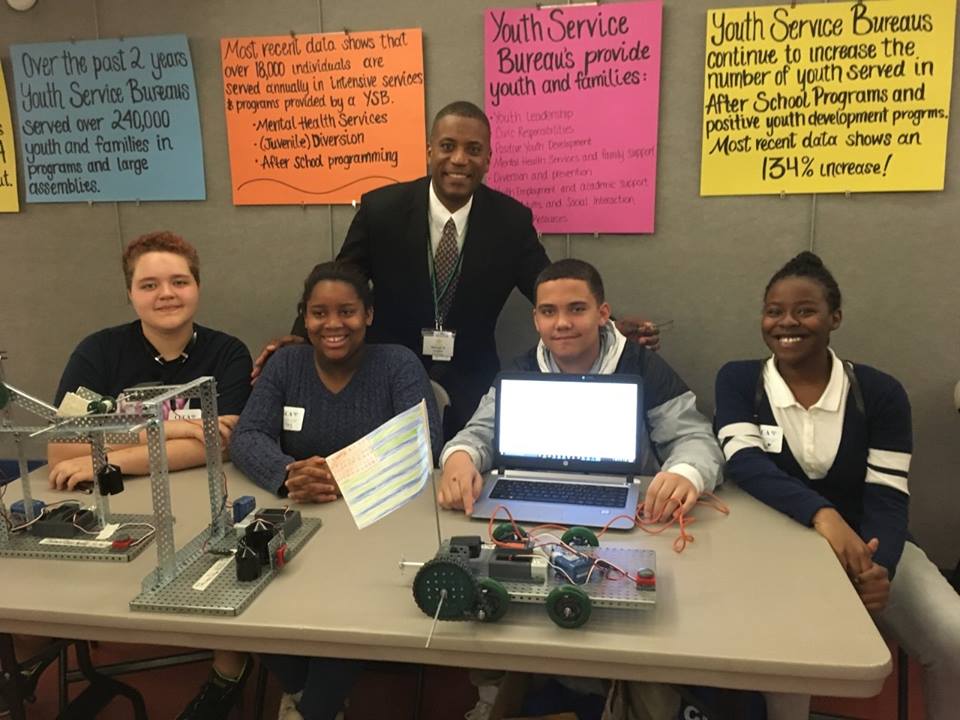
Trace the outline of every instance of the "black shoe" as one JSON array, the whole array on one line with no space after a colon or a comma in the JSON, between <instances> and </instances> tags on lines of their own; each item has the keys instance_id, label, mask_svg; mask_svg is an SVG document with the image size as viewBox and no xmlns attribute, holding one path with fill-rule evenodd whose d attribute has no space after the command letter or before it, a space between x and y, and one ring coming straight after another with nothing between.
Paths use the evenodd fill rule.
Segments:
<instances>
[{"instance_id":1,"label":"black shoe","mask_svg":"<svg viewBox=\"0 0 960 720\"><path fill-rule=\"evenodd\" d=\"M212 668L209 678L200 691L178 717L177 720L227 720L230 712L240 696L246 679L249 674L252 663L248 658L240 676L235 679L225 678Z\"/></svg>"}]
</instances>

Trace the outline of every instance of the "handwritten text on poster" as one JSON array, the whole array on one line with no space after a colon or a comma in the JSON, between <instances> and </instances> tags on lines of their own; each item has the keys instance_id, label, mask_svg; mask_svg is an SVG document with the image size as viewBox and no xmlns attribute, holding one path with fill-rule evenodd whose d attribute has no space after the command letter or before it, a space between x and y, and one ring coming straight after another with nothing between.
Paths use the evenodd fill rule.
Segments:
<instances>
[{"instance_id":1,"label":"handwritten text on poster","mask_svg":"<svg viewBox=\"0 0 960 720\"><path fill-rule=\"evenodd\" d=\"M864 191L933 190L943 189L956 5L952 0L890 0L886 2L818 4L713 10L707 16L701 186L702 195Z\"/></svg>"},{"instance_id":2,"label":"handwritten text on poster","mask_svg":"<svg viewBox=\"0 0 960 720\"><path fill-rule=\"evenodd\" d=\"M20 45L11 46L21 153L28 202L155 200L192 200L205 198L200 128L193 68L187 38L183 35L160 36Z\"/></svg>"},{"instance_id":3,"label":"handwritten text on poster","mask_svg":"<svg viewBox=\"0 0 960 720\"><path fill-rule=\"evenodd\" d=\"M221 39L221 52L234 204L322 204L349 203L375 187L423 176L426 166L422 37L419 28L387 31Z\"/></svg>"},{"instance_id":4,"label":"handwritten text on poster","mask_svg":"<svg viewBox=\"0 0 960 720\"><path fill-rule=\"evenodd\" d=\"M15 154L10 109L2 67L0 67L0 212L18 212L19 208Z\"/></svg>"},{"instance_id":5,"label":"handwritten text on poster","mask_svg":"<svg viewBox=\"0 0 960 720\"><path fill-rule=\"evenodd\" d=\"M654 220L662 8L661 0L607 4L601 6L503 10L487 10L485 17L485 103L492 123L493 157L487 183L516 197L532 208L539 231L550 233L587 232L653 232Z\"/></svg>"}]
</instances>

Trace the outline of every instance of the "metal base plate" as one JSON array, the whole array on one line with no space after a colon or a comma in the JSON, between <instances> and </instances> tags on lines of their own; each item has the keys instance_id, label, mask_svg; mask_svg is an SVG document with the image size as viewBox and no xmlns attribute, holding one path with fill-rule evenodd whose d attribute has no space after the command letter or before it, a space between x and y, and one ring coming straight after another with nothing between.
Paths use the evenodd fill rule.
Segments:
<instances>
[{"instance_id":1,"label":"metal base plate","mask_svg":"<svg viewBox=\"0 0 960 720\"><path fill-rule=\"evenodd\" d=\"M144 590L130 602L130 610L190 614L235 616L241 613L269 583L278 571L269 567L263 567L259 579L249 582L239 582L236 578L236 568L232 557L204 552L181 568L174 579L162 587ZM295 556L322 524L321 519L304 517L302 526L286 538L288 560ZM222 561L220 572L204 586L198 583L213 566ZM203 545L206 541L206 531L189 543ZM214 549L222 548L225 543L221 541L212 545Z\"/></svg>"},{"instance_id":2,"label":"metal base plate","mask_svg":"<svg viewBox=\"0 0 960 720\"><path fill-rule=\"evenodd\" d=\"M638 588L634 581L613 572L611 579L595 571L589 583L576 585L589 596L593 607L622 608L637 608L652 607L656 601L656 588ZM596 548L594 556L604 559L632 574L643 567L656 571L656 554L654 550L614 547ZM548 568L548 578L545 584L533 584L526 582L500 581L513 602L542 603L556 586L570 585L569 581L556 573L553 568Z\"/></svg>"},{"instance_id":3,"label":"metal base plate","mask_svg":"<svg viewBox=\"0 0 960 720\"><path fill-rule=\"evenodd\" d=\"M135 558L152 542L152 538L122 551L108 547L84 546L90 541L96 542L95 536L79 532L76 537L68 539L46 538L34 536L27 530L9 534L7 541L0 544L0 557L45 558L63 560L87 560L121 562L127 562ZM134 514L110 514L110 522L118 524L129 523L142 523L155 524L152 515ZM130 536L134 539L143 535L149 529L141 527L132 528Z\"/></svg>"}]
</instances>

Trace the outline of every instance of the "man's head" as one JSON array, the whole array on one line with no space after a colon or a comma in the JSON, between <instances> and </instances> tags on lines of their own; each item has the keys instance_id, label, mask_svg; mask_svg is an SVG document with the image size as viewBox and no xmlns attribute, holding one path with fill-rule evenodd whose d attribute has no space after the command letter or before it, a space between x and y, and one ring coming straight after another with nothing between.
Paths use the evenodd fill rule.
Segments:
<instances>
[{"instance_id":1,"label":"man's head","mask_svg":"<svg viewBox=\"0 0 960 720\"><path fill-rule=\"evenodd\" d=\"M535 284L536 301L533 313L535 326L543 342L564 372L586 372L598 357L600 348L600 330L610 319L610 307L605 301L602 280L597 270L590 264L578 259L564 259L551 264L540 273Z\"/></svg>"},{"instance_id":2,"label":"man's head","mask_svg":"<svg viewBox=\"0 0 960 720\"><path fill-rule=\"evenodd\" d=\"M491 155L489 120L482 110L471 102L458 101L449 104L438 112L433 123L428 144L428 155L433 186L438 198L449 211L454 212L465 205L481 182L489 167Z\"/></svg>"}]
</instances>

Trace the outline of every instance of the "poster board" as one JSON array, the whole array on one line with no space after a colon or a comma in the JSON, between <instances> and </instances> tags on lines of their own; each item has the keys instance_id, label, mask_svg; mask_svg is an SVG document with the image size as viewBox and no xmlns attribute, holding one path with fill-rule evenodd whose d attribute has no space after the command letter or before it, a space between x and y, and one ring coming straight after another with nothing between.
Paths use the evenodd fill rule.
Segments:
<instances>
[{"instance_id":1,"label":"poster board","mask_svg":"<svg viewBox=\"0 0 960 720\"><path fill-rule=\"evenodd\" d=\"M200 200L205 198L203 159L196 89L189 45L185 35L157 36L12 45L10 49L14 75L20 152L27 203L99 201Z\"/></svg>"},{"instance_id":2,"label":"poster board","mask_svg":"<svg viewBox=\"0 0 960 720\"><path fill-rule=\"evenodd\" d=\"M942 190L944 186L946 147L954 49L956 0L889 0L884 2L806 3L801 5L715 9L707 13L701 176L701 195L717 195Z\"/></svg>"},{"instance_id":3,"label":"poster board","mask_svg":"<svg viewBox=\"0 0 960 720\"><path fill-rule=\"evenodd\" d=\"M19 212L19 205L16 166L16 156L13 129L8 95L2 66L0 66L0 212Z\"/></svg>"},{"instance_id":4,"label":"poster board","mask_svg":"<svg viewBox=\"0 0 960 720\"><path fill-rule=\"evenodd\" d=\"M348 204L375 187L423 177L426 167L426 135L424 125L424 83L422 37L419 28L381 31L235 38L221 38L221 54L233 197L235 205L270 204Z\"/></svg>"},{"instance_id":5,"label":"poster board","mask_svg":"<svg viewBox=\"0 0 960 720\"><path fill-rule=\"evenodd\" d=\"M488 10L485 14L485 106L492 125L492 159L487 184L531 206L540 233L651 233L654 227L661 46L662 0L641 2Z\"/></svg>"}]
</instances>

